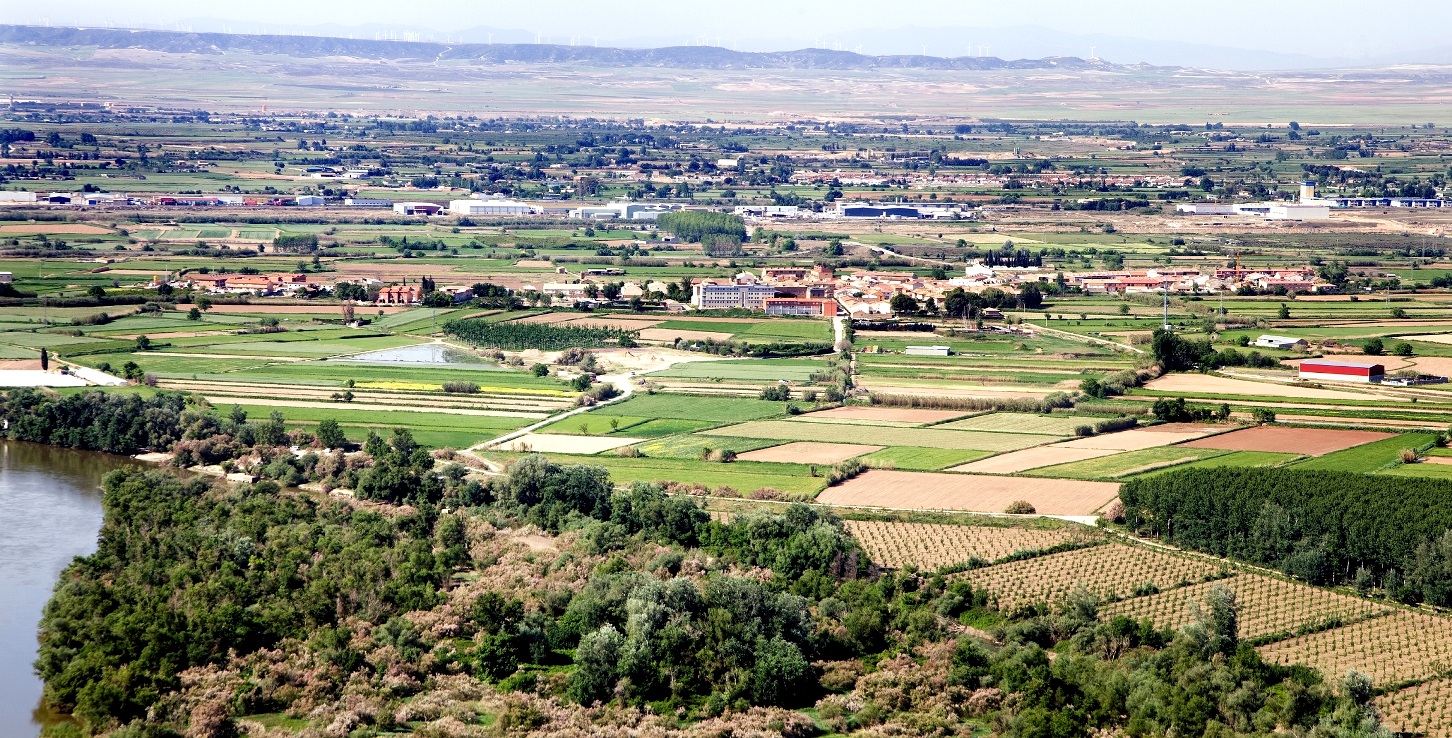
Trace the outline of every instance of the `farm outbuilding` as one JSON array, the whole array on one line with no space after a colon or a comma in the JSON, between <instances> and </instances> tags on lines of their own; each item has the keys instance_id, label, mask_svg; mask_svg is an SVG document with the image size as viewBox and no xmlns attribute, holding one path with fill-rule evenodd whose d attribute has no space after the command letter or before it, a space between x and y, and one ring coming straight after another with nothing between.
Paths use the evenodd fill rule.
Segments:
<instances>
[{"instance_id":1,"label":"farm outbuilding","mask_svg":"<svg viewBox=\"0 0 1452 738\"><path fill-rule=\"evenodd\" d=\"M907 346L905 350L905 354L911 356L922 356L945 357L949 356L951 352L950 346Z\"/></svg>"},{"instance_id":2,"label":"farm outbuilding","mask_svg":"<svg viewBox=\"0 0 1452 738\"><path fill-rule=\"evenodd\" d=\"M1320 359L1302 361L1299 367L1299 378L1309 380L1372 383L1380 383L1385 375L1384 365L1373 363L1365 363Z\"/></svg>"},{"instance_id":3,"label":"farm outbuilding","mask_svg":"<svg viewBox=\"0 0 1452 738\"><path fill-rule=\"evenodd\" d=\"M1308 343L1305 339L1292 337L1271 335L1261 335L1253 344L1258 347L1297 351L1298 350L1303 351L1310 347Z\"/></svg>"}]
</instances>

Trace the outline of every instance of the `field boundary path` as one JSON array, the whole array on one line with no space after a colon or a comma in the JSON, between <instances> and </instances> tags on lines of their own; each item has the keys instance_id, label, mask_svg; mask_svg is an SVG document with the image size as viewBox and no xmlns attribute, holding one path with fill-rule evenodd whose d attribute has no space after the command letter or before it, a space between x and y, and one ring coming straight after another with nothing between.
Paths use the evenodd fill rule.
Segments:
<instances>
[{"instance_id":1,"label":"field boundary path","mask_svg":"<svg viewBox=\"0 0 1452 738\"><path fill-rule=\"evenodd\" d=\"M1101 344L1137 354L1144 354L1145 351L1127 344L1070 332L1037 324L1031 324L1034 330L1043 331L1066 339L1093 344Z\"/></svg>"},{"instance_id":2,"label":"field boundary path","mask_svg":"<svg viewBox=\"0 0 1452 738\"><path fill-rule=\"evenodd\" d=\"M466 450L471 453L513 441L543 427L576 415L585 413L602 406L620 403L634 394L634 387L631 381L632 373L613 375L602 375L599 379L610 382L620 390L621 394L607 401L591 405L580 406L556 415L552 415L538 422L487 441L475 445Z\"/></svg>"},{"instance_id":3,"label":"field boundary path","mask_svg":"<svg viewBox=\"0 0 1452 738\"><path fill-rule=\"evenodd\" d=\"M846 337L846 328L851 316L838 316L833 318L834 332L834 349L839 352L850 350L851 344Z\"/></svg>"},{"instance_id":4,"label":"field boundary path","mask_svg":"<svg viewBox=\"0 0 1452 738\"><path fill-rule=\"evenodd\" d=\"M904 254L892 250L882 246L866 244L859 241L848 240L843 243L849 245L863 246L867 248L871 251L877 252L885 256L900 258L907 260L924 262L951 267L956 269L958 265L952 262L922 257L917 257Z\"/></svg>"}]
</instances>

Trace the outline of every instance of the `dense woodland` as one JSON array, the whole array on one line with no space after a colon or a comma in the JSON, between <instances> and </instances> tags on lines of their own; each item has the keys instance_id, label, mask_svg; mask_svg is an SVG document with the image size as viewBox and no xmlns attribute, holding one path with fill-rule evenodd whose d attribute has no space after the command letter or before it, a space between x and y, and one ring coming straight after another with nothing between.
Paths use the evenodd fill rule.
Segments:
<instances>
[{"instance_id":1,"label":"dense woodland","mask_svg":"<svg viewBox=\"0 0 1452 738\"><path fill-rule=\"evenodd\" d=\"M996 610L988 594L939 575L878 571L835 517L806 506L713 521L690 497L672 497L645 483L619 491L604 470L529 456L489 483L477 503L449 511L429 503L371 511L282 491L270 484L225 489L159 472L121 471L108 476L99 550L68 567L44 616L40 665L50 705L75 712L86 730L129 736L231 735L238 716L275 712L320 719L363 737L443 713L478 720L458 705L440 707L443 693L500 700L496 731L563 736L568 716L597 703L615 705L608 713L593 713L592 733L623 735L634 720L685 731L700 721L771 716L773 731L809 736L821 729L790 710L815 706L822 725L844 733L872 727L899 734L954 735L992 729L1010 736L1076 736L1107 728L1135 735L1237 735L1291 728L1329 736L1384 735L1366 704L1372 693L1357 676L1338 695L1311 670L1269 666L1236 637L1237 606L1228 590L1217 589L1204 617L1178 634L1122 618L1102 621L1095 600L1083 594L1057 609ZM507 532L532 525L560 547L542 558L508 542ZM50 735L76 735L81 728L66 725Z\"/></svg>"},{"instance_id":2,"label":"dense woodland","mask_svg":"<svg viewBox=\"0 0 1452 738\"><path fill-rule=\"evenodd\" d=\"M1292 576L1317 584L1351 583L1364 592L1379 586L1401 602L1452 605L1452 481L1367 475L1351 472L1232 467L1172 471L1127 482L1120 492L1129 528L1162 536L1179 546L1274 567Z\"/></svg>"},{"instance_id":3,"label":"dense woodland","mask_svg":"<svg viewBox=\"0 0 1452 738\"><path fill-rule=\"evenodd\" d=\"M481 484L466 479L468 468L452 463L436 475L434 455L415 441L407 429L395 429L388 440L370 432L361 449L349 442L336 420L322 419L313 431L288 430L282 415L275 411L265 419L252 419L237 405L224 414L193 395L161 391L152 396L124 395L92 390L64 396L22 387L0 397L0 418L7 422L3 435L12 439L127 455L145 451L170 452L175 467L217 466L223 471L241 470L277 485L293 486L312 481L328 488L351 488L362 499L398 504L441 503L455 506L472 504L485 498Z\"/></svg>"}]
</instances>

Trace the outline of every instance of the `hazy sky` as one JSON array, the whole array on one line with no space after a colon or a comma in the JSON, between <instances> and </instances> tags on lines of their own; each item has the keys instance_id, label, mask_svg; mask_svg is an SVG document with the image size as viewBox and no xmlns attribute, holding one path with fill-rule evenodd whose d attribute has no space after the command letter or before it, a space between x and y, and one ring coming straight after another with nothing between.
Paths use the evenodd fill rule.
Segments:
<instances>
[{"instance_id":1,"label":"hazy sky","mask_svg":"<svg viewBox=\"0 0 1452 738\"><path fill-rule=\"evenodd\" d=\"M786 49L845 39L851 49L861 44L868 53L899 50L870 48L875 30L910 28L1037 26L1068 34L1100 34L1345 58L1376 56L1413 48L1452 45L1445 31L1452 23L1452 3L1423 3L1407 14L1392 6L1342 0L1283 2L1224 0L1216 3L1131 0L737 0L702 2L695 0L357 0L249 0L232 3L197 3L191 0L0 0L0 22L69 25L191 26L196 30L214 30L207 18L232 22L233 30L303 32L320 25L358 27L360 36L375 36L379 26L434 30L439 40L471 28L515 29L547 35L551 41L608 44L683 43L695 36L745 48L770 43ZM968 40L967 45L993 43L989 33Z\"/></svg>"}]
</instances>

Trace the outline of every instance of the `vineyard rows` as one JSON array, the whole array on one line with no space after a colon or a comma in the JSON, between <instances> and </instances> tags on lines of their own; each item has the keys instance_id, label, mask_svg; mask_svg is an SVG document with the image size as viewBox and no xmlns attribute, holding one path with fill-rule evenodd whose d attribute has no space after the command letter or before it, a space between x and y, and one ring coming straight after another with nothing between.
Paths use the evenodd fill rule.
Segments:
<instances>
[{"instance_id":1,"label":"vineyard rows","mask_svg":"<svg viewBox=\"0 0 1452 738\"><path fill-rule=\"evenodd\" d=\"M1377 698L1375 704L1382 716L1384 724L1393 731L1425 735L1429 738L1452 738L1452 679L1444 678L1429 681Z\"/></svg>"},{"instance_id":2,"label":"vineyard rows","mask_svg":"<svg viewBox=\"0 0 1452 738\"><path fill-rule=\"evenodd\" d=\"M915 566L921 570L929 571L967 562L974 557L991 563L1019 551L1039 550L1086 539L1090 534L1081 528L1033 529L1006 527L985 527L941 524L846 520L845 526L863 547L876 564L894 568Z\"/></svg>"},{"instance_id":3,"label":"vineyard rows","mask_svg":"<svg viewBox=\"0 0 1452 738\"><path fill-rule=\"evenodd\" d=\"M1002 610L1037 602L1052 603L1064 598L1080 588L1102 599L1118 599L1130 596L1139 588L1150 584L1162 590L1185 583L1201 582L1220 573L1220 565L1138 547L1115 544L1106 544L1088 548L1002 564L955 575L955 579L963 579L994 594Z\"/></svg>"},{"instance_id":4,"label":"vineyard rows","mask_svg":"<svg viewBox=\"0 0 1452 738\"><path fill-rule=\"evenodd\" d=\"M1291 639L1261 647L1259 651L1266 661L1284 665L1301 664L1317 669L1329 680L1340 680L1351 668L1369 675L1377 686L1388 686L1411 680L1432 678L1452 664L1452 619L1402 611L1387 616L1371 619L1343 627Z\"/></svg>"},{"instance_id":5,"label":"vineyard rows","mask_svg":"<svg viewBox=\"0 0 1452 738\"><path fill-rule=\"evenodd\" d=\"M1222 582L1234 593L1239 609L1239 633L1242 638L1255 638L1321 624L1333 619L1348 622L1383 612L1386 608L1363 599L1305 585L1253 574L1239 574ZM1111 604L1101 609L1104 616L1124 615L1134 619L1149 619L1157 626L1178 629L1192 621L1192 605L1203 604L1212 583L1205 583Z\"/></svg>"}]
</instances>

